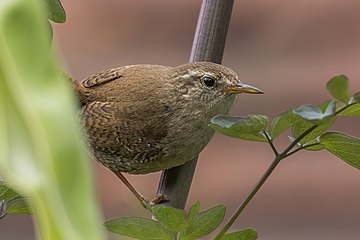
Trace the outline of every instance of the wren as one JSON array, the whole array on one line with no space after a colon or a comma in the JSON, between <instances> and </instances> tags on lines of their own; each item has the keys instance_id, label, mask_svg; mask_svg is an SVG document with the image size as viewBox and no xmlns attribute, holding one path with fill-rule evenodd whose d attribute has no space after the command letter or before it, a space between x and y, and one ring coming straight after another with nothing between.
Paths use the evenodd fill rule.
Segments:
<instances>
[{"instance_id":1,"label":"wren","mask_svg":"<svg viewBox=\"0 0 360 240\"><path fill-rule=\"evenodd\" d=\"M208 125L212 117L219 114L227 114L234 103L237 94L244 93L260 94L261 90L241 82L235 72L229 68L218 64L207 62L193 62L174 67L155 65L134 65L115 68L98 73L79 82L73 81L74 88L81 106L81 120L86 130L89 141L94 158L122 178L121 172L133 174L145 174L159 171L181 165L197 156L210 140L215 132Z\"/></svg>"}]
</instances>

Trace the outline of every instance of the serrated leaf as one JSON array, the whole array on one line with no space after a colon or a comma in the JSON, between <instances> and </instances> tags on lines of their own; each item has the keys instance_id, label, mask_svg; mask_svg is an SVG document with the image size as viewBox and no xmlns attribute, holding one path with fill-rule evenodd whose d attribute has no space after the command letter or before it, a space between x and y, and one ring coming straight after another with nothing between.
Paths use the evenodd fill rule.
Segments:
<instances>
[{"instance_id":1,"label":"serrated leaf","mask_svg":"<svg viewBox=\"0 0 360 240\"><path fill-rule=\"evenodd\" d=\"M360 169L360 139L338 132L329 132L322 135L319 140L320 142L327 150L355 168Z\"/></svg>"},{"instance_id":2,"label":"serrated leaf","mask_svg":"<svg viewBox=\"0 0 360 240\"><path fill-rule=\"evenodd\" d=\"M248 134L257 133L263 130L265 130L268 124L268 120L266 116L262 115L249 115L246 117L235 117L222 115L218 115L213 118L209 126L215 130L225 135L237 138L241 138L241 135ZM262 137L257 136L260 138Z\"/></svg>"},{"instance_id":3,"label":"serrated leaf","mask_svg":"<svg viewBox=\"0 0 360 240\"><path fill-rule=\"evenodd\" d=\"M328 104L328 105L324 113L319 107L313 105L307 104L301 106L297 109L293 110L293 113L298 116L306 120L318 125L323 124L331 120L335 111L335 102L333 101Z\"/></svg>"},{"instance_id":4,"label":"serrated leaf","mask_svg":"<svg viewBox=\"0 0 360 240\"><path fill-rule=\"evenodd\" d=\"M164 227L158 222L154 220L150 219L135 217L125 217L105 222L105 226L109 231L125 236L136 238L140 240L173 240L174 234L170 231Z\"/></svg>"},{"instance_id":5,"label":"serrated leaf","mask_svg":"<svg viewBox=\"0 0 360 240\"><path fill-rule=\"evenodd\" d=\"M293 110L289 110L278 115L273 118L269 126L269 134L271 138L275 138L278 136L288 128L300 120L299 116L295 115L292 111Z\"/></svg>"},{"instance_id":6,"label":"serrated leaf","mask_svg":"<svg viewBox=\"0 0 360 240\"><path fill-rule=\"evenodd\" d=\"M221 223L224 217L225 213L225 207L221 205L209 209L198 214L195 218L192 224L184 231L180 233L180 235L179 239L184 240L192 240L197 239L209 234L210 233Z\"/></svg>"},{"instance_id":7,"label":"serrated leaf","mask_svg":"<svg viewBox=\"0 0 360 240\"><path fill-rule=\"evenodd\" d=\"M64 9L60 1L61 0L45 0L48 11L48 18L53 21L59 23L64 23L66 20L66 14Z\"/></svg>"},{"instance_id":8,"label":"serrated leaf","mask_svg":"<svg viewBox=\"0 0 360 240\"><path fill-rule=\"evenodd\" d=\"M336 76L329 80L327 84L327 88L330 94L336 99L342 102L346 103L349 101L350 97L348 87L348 78L344 75L338 75L340 76Z\"/></svg>"},{"instance_id":9,"label":"serrated leaf","mask_svg":"<svg viewBox=\"0 0 360 240\"><path fill-rule=\"evenodd\" d=\"M185 211L181 209L178 209L161 205L156 205L151 208L151 210L153 213L155 218L159 221L159 223L170 230L174 232L179 232L183 230L188 226L187 217Z\"/></svg>"},{"instance_id":10,"label":"serrated leaf","mask_svg":"<svg viewBox=\"0 0 360 240\"><path fill-rule=\"evenodd\" d=\"M335 121L335 118L332 118L329 122L320 125L316 128L310 133L301 140L300 143L303 144L307 143L315 139L325 131L331 126L332 126ZM292 134L295 139L297 138L308 129L313 126L315 125L303 119L302 120L298 122L294 125L292 127Z\"/></svg>"},{"instance_id":11,"label":"serrated leaf","mask_svg":"<svg viewBox=\"0 0 360 240\"><path fill-rule=\"evenodd\" d=\"M251 229L247 229L245 230L239 231L227 234L222 237L221 240L256 240L257 238L257 233L255 230Z\"/></svg>"}]
</instances>

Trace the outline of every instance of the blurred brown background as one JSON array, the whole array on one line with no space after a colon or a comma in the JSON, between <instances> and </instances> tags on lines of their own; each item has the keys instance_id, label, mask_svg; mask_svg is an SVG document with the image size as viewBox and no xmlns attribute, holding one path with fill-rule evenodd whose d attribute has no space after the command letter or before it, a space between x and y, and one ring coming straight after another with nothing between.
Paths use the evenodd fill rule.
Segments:
<instances>
[{"instance_id":1,"label":"blurred brown background","mask_svg":"<svg viewBox=\"0 0 360 240\"><path fill-rule=\"evenodd\" d=\"M241 96L232 111L232 115L245 115L249 113L260 113L272 116L282 111L307 103L318 104L329 98L324 84L333 76L342 73L350 78L352 92L360 91L360 28L360 0L314 0L292 1L281 0L265 1L236 0L234 7L223 64L233 68L243 80L264 90L266 94L262 96ZM139 63L178 65L188 61L201 0L164 1L76 0L62 0L67 13L67 22L63 24L54 24L55 46L66 68L77 78L81 79L96 72L118 66ZM236 223L232 230L253 227L259 232L259 239L274 240L285 239L306 240L356 240L360 239L360 172L326 152L300 152L282 163ZM227 219L267 167L274 156L266 144L247 142L225 137L217 134L201 154L188 202L200 201L203 209L219 204L227 205ZM128 190L109 171L95 163L97 191L106 220L127 215L148 216ZM25 216L7 216L0 224L0 239L35 239L30 218ZM142 176L128 176L129 180L145 195L151 197L156 191L159 173ZM333 128L360 137L360 119L341 118ZM288 140L286 136L276 142L279 147L284 147ZM109 239L120 239L114 235L109 233Z\"/></svg>"}]
</instances>

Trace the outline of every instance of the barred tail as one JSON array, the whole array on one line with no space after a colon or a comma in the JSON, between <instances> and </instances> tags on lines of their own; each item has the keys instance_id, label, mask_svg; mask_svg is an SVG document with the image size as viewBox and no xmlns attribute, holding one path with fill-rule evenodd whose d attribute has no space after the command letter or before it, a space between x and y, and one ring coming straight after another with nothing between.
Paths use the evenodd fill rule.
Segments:
<instances>
[{"instance_id":1,"label":"barred tail","mask_svg":"<svg viewBox=\"0 0 360 240\"><path fill-rule=\"evenodd\" d=\"M80 105L81 106L85 105L87 101L85 100L87 99L83 91L83 89L82 87L77 80L72 77L68 74L64 72L63 73L64 77L69 80L75 93L77 100Z\"/></svg>"}]
</instances>

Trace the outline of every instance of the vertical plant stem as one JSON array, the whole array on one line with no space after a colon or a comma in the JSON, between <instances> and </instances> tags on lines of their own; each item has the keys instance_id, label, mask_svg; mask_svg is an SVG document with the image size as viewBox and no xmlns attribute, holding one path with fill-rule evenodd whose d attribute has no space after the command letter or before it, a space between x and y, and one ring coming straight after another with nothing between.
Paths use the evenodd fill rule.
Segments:
<instances>
[{"instance_id":1,"label":"vertical plant stem","mask_svg":"<svg viewBox=\"0 0 360 240\"><path fill-rule=\"evenodd\" d=\"M218 63L221 63L225 45L227 32L230 20L233 3L233 0L203 0L202 3L194 39L190 58L190 62L201 61L206 61ZM178 208L184 208L186 203L198 157L197 157L182 166L163 171L158 188L157 195L162 194L167 196L170 200L167 205Z\"/></svg>"}]
</instances>

